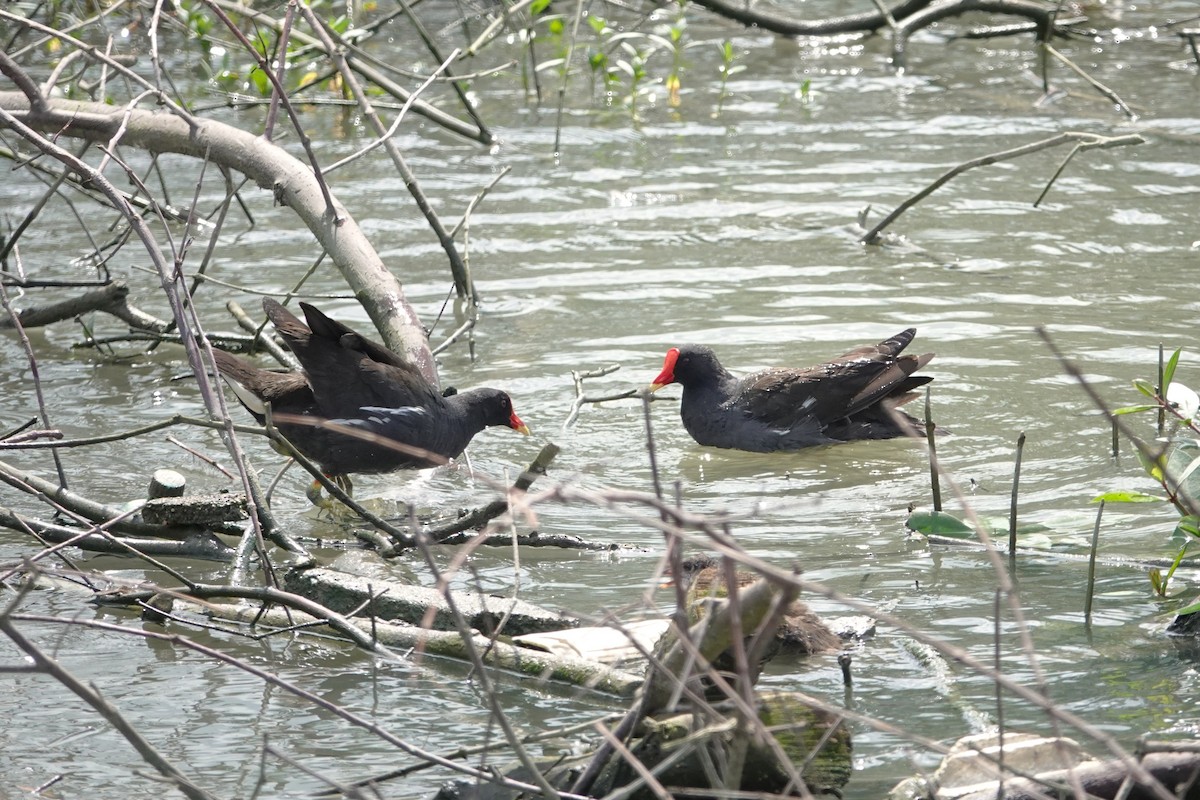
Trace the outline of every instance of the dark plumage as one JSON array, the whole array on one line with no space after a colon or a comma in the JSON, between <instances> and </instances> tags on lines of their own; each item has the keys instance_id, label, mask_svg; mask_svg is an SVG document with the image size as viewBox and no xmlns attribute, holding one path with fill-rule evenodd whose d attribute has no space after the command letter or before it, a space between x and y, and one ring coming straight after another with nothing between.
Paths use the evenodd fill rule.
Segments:
<instances>
[{"instance_id":1,"label":"dark plumage","mask_svg":"<svg viewBox=\"0 0 1200 800\"><path fill-rule=\"evenodd\" d=\"M767 369L738 379L726 370L707 346L687 345L668 350L661 374L651 384L652 391L674 382L682 385L681 417L687 431L699 444L757 452L773 452L849 440L891 438L922 430L917 420L894 410L917 396L912 390L931 381L931 377L912 374L932 360L933 354L901 355L917 332L910 328L878 344L860 347L824 364L804 369Z\"/></svg>"},{"instance_id":2,"label":"dark plumage","mask_svg":"<svg viewBox=\"0 0 1200 800\"><path fill-rule=\"evenodd\" d=\"M262 423L265 400L270 402L281 432L304 454L318 463L331 477L435 466L462 453L476 433L489 426L504 425L527 434L528 429L515 413L509 395L492 388L474 389L444 397L406 359L333 320L309 304L301 303L307 325L273 299L264 299L264 311L301 363L303 373L280 373L263 370L232 354L216 351L217 365L245 407ZM314 425L294 418L307 417Z\"/></svg>"}]
</instances>

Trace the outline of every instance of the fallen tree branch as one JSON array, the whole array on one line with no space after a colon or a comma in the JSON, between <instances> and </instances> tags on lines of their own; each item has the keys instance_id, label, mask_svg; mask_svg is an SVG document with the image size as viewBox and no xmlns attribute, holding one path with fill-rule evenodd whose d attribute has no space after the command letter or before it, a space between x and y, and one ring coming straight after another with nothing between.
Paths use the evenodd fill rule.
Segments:
<instances>
[{"instance_id":1,"label":"fallen tree branch","mask_svg":"<svg viewBox=\"0 0 1200 800\"><path fill-rule=\"evenodd\" d=\"M489 639L483 636L475 636L471 644L481 653L486 665L541 680L563 683L628 698L642 681L641 676L616 670L596 662L565 658ZM417 627L364 618L348 618L347 622L370 636L375 642L394 650L420 648L424 654L462 661L467 657L466 645L457 631L432 631ZM264 611L246 606L208 603L192 606L190 610L215 618L268 627L288 627L308 621L321 622L325 620L297 611L287 614L277 610Z\"/></svg>"},{"instance_id":2,"label":"fallen tree branch","mask_svg":"<svg viewBox=\"0 0 1200 800\"><path fill-rule=\"evenodd\" d=\"M746 26L758 28L786 36L830 36L855 32L868 33L889 25L885 13L871 12L827 18L813 21L805 21L768 13L740 0L693 0L694 4ZM902 19L930 5L934 0L906 0L890 10L890 16L895 19Z\"/></svg>"},{"instance_id":3,"label":"fallen tree branch","mask_svg":"<svg viewBox=\"0 0 1200 800\"><path fill-rule=\"evenodd\" d=\"M877 244L881 232L904 213L957 176L971 169L1017 158L1072 142L1076 143L1076 150L1081 151L1141 144L1146 140L1135 134L1113 137L1106 137L1084 132L1065 132L1056 136L1000 152L969 160L949 169L926 187L908 198L861 237L859 241L865 244Z\"/></svg>"},{"instance_id":4,"label":"fallen tree branch","mask_svg":"<svg viewBox=\"0 0 1200 800\"><path fill-rule=\"evenodd\" d=\"M978 12L1025 17L1034 23L1037 41L1047 43L1058 28L1056 20L1056 6L1043 4L1029 0L954 0L932 5L902 19L898 16L893 38L891 63L894 69L903 70L908 39L914 33L948 17L973 12Z\"/></svg>"},{"instance_id":5,"label":"fallen tree branch","mask_svg":"<svg viewBox=\"0 0 1200 800\"><path fill-rule=\"evenodd\" d=\"M41 327L94 311L101 311L111 314L136 329L159 333L165 332L170 324L128 305L129 286L123 281L113 281L98 288L64 300L16 309L16 314L22 328ZM0 329L14 328L17 324L9 317L0 320Z\"/></svg>"},{"instance_id":6,"label":"fallen tree branch","mask_svg":"<svg viewBox=\"0 0 1200 800\"><path fill-rule=\"evenodd\" d=\"M405 298L402 285L386 266L350 213L334 197L334 214L326 210L322 191L312 171L286 151L250 133L210 119L196 119L192 123L171 114L52 98L43 100L40 108L32 108L28 97L19 92L0 92L0 108L35 131L105 143L121 131L123 145L155 152L171 152L203 159L245 173L261 187L271 190L278 201L294 210L329 254L390 348L410 358L434 384L437 372L420 319Z\"/></svg>"},{"instance_id":7,"label":"fallen tree branch","mask_svg":"<svg viewBox=\"0 0 1200 800\"><path fill-rule=\"evenodd\" d=\"M61 487L55 483L19 469L0 460L0 480L30 494L41 494L59 506L96 524L103 525L113 520L121 520L110 526L113 531L129 535L178 540L191 535L194 531L176 527L150 524L123 519L127 514L120 509L91 500ZM242 530L237 526L216 526L217 530L240 536Z\"/></svg>"},{"instance_id":8,"label":"fallen tree branch","mask_svg":"<svg viewBox=\"0 0 1200 800\"><path fill-rule=\"evenodd\" d=\"M44 544L63 545L68 544L83 551L119 555L129 555L134 552L157 558L164 557L175 557L223 562L232 562L234 550L210 533L191 532L177 538L165 539L132 538L92 533L48 522L21 514L7 507L0 506L0 527L35 534Z\"/></svg>"},{"instance_id":9,"label":"fallen tree branch","mask_svg":"<svg viewBox=\"0 0 1200 800\"><path fill-rule=\"evenodd\" d=\"M441 542L460 532L481 526L509 510L509 503L507 497L493 501L443 526L425 531L425 535L435 542ZM510 492L524 492L528 490L539 475L545 474L546 470L561 449L553 443L547 443L532 462L513 484ZM511 538L506 542L511 545Z\"/></svg>"}]
</instances>

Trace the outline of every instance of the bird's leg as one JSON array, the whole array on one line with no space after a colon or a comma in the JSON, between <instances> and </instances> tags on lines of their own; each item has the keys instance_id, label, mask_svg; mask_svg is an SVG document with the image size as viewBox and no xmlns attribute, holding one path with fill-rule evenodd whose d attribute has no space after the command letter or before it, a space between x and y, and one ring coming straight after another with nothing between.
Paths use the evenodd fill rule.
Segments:
<instances>
[{"instance_id":1,"label":"bird's leg","mask_svg":"<svg viewBox=\"0 0 1200 800\"><path fill-rule=\"evenodd\" d=\"M319 480L314 479L306 491L306 496L313 505L325 511L333 512L335 505L334 499L323 496L323 486ZM349 475L330 475L325 475L347 494L353 496L353 484Z\"/></svg>"}]
</instances>

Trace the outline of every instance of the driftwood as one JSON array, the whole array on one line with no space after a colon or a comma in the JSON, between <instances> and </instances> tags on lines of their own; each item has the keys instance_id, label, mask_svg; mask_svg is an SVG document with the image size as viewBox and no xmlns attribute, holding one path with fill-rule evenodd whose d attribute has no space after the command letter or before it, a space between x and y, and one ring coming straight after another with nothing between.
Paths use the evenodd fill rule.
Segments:
<instances>
[{"instance_id":1,"label":"driftwood","mask_svg":"<svg viewBox=\"0 0 1200 800\"><path fill-rule=\"evenodd\" d=\"M119 134L121 144L157 153L176 153L210 161L246 174L261 187L271 190L279 202L294 210L326 249L390 348L407 355L436 384L436 368L419 318L405 298L401 284L389 270L347 209L334 198L327 208L323 188L311 169L281 148L253 134L213 120L194 118L190 121L170 113L53 98L40 100L36 109L24 93L0 91L0 127L6 127L5 120L10 116L32 129L59 137L74 137L111 145Z\"/></svg>"},{"instance_id":2,"label":"driftwood","mask_svg":"<svg viewBox=\"0 0 1200 800\"><path fill-rule=\"evenodd\" d=\"M247 519L247 500L244 494L209 494L186 497L168 497L149 499L141 508L142 519L149 524L169 525L209 526L221 523Z\"/></svg>"},{"instance_id":3,"label":"driftwood","mask_svg":"<svg viewBox=\"0 0 1200 800\"><path fill-rule=\"evenodd\" d=\"M351 618L349 622L378 643L394 650L416 649L428 656L438 656L466 662L467 647L474 647L487 665L540 680L582 687L606 694L629 697L641 682L640 676L615 670L595 662L562 658L479 636L466 641L456 632L430 631L419 627L370 619ZM321 624L324 620L301 612L276 610L263 611L250 606L210 603L191 606L177 602L176 606L215 618L281 629L291 629L298 625Z\"/></svg>"},{"instance_id":4,"label":"driftwood","mask_svg":"<svg viewBox=\"0 0 1200 800\"><path fill-rule=\"evenodd\" d=\"M456 630L452 612L442 593L436 589L362 577L327 569L288 570L283 579L283 586L289 591L309 598L334 611L349 614L359 611L387 621L407 623L437 630ZM501 632L512 635L574 627L577 623L572 619L518 599L457 592L454 596L454 606L472 628L491 635Z\"/></svg>"},{"instance_id":5,"label":"driftwood","mask_svg":"<svg viewBox=\"0 0 1200 800\"><path fill-rule=\"evenodd\" d=\"M930 5L934 0L907 0L888 10L886 15L882 10L815 20L802 20L764 11L759 7L737 0L694 0L695 4L719 15L748 26L762 29L785 36L831 36L850 33L867 33L889 26L889 18L900 19Z\"/></svg>"},{"instance_id":6,"label":"driftwood","mask_svg":"<svg viewBox=\"0 0 1200 800\"><path fill-rule=\"evenodd\" d=\"M756 723L772 731L767 737L754 737L723 713L673 715L662 720L647 720L620 760L611 761L597 781L591 797L628 797L634 800L663 800L665 787L670 787L676 797L719 797L732 790L754 794L750 796L838 794L852 774L850 733L837 716L809 708L789 693L771 693L758 698L755 705ZM505 786L457 780L447 784L434 796L434 800L514 800L519 794ZM552 787L566 791L590 754L538 763ZM717 774L715 765L726 765L736 750L741 773L731 785L720 785L728 777ZM529 771L515 767L504 774L513 780L530 781ZM793 776L801 775L807 794L795 787Z\"/></svg>"},{"instance_id":7,"label":"driftwood","mask_svg":"<svg viewBox=\"0 0 1200 800\"><path fill-rule=\"evenodd\" d=\"M1086 762L1070 771L1062 770L1039 775L1037 780L1018 778L1006 780L1001 800L1044 800L1047 794L1046 784L1061 786L1071 796L1070 787L1076 779L1089 797L1099 800L1151 800L1161 797L1160 793L1151 791L1130 774L1129 770L1119 761ZM1154 753L1146 756L1141 761L1142 766L1168 790L1181 800L1200 800L1200 755L1193 753ZM997 787L993 786L973 793L959 796L955 800L997 800ZM1127 782L1131 788L1123 789Z\"/></svg>"},{"instance_id":8,"label":"driftwood","mask_svg":"<svg viewBox=\"0 0 1200 800\"><path fill-rule=\"evenodd\" d=\"M1048 41L1055 25L1056 8L1025 0L958 0L936 3L931 0L906 0L889 9L883 8L882 2L877 3L878 10L863 13L809 20L773 13L737 0L694 0L695 4L717 14L747 26L763 29L784 36L834 36L857 33L867 34L889 27L895 31L894 47L902 56L904 43L913 32L946 17L978 12L1025 17L1033 23L1040 41Z\"/></svg>"},{"instance_id":9,"label":"driftwood","mask_svg":"<svg viewBox=\"0 0 1200 800\"><path fill-rule=\"evenodd\" d=\"M231 562L236 551L208 532L174 530L175 538L169 539L126 537L96 533L51 523L21 514L9 508L0 506L0 527L31 533L44 543L56 545L68 544L86 551L130 556L139 554L154 557L176 557L224 562Z\"/></svg>"},{"instance_id":10,"label":"driftwood","mask_svg":"<svg viewBox=\"0 0 1200 800\"><path fill-rule=\"evenodd\" d=\"M0 319L0 329L16 328L18 320L22 328L40 327L95 311L101 311L111 314L134 328L159 333L165 332L169 327L167 323L128 305L129 286L123 281L113 281L65 300L35 305L15 310L17 321L8 315Z\"/></svg>"},{"instance_id":11,"label":"driftwood","mask_svg":"<svg viewBox=\"0 0 1200 800\"><path fill-rule=\"evenodd\" d=\"M94 523L103 524L109 531L126 535L172 539L178 539L192 536L195 529L175 527L171 525L153 524L132 518L129 511L93 501L63 488L52 482L0 460L0 480L30 494L41 494L58 505ZM241 527L216 524L213 528L219 532L240 535Z\"/></svg>"},{"instance_id":12,"label":"driftwood","mask_svg":"<svg viewBox=\"0 0 1200 800\"><path fill-rule=\"evenodd\" d=\"M747 632L763 624L761 634L770 637L776 617L771 612L790 603L790 592L762 579L731 598L708 602L709 613L683 636L669 629L656 645L635 707L614 730L600 729L606 740L594 753L535 765L553 788L576 795L629 797L647 800L665 797L664 787L685 787L702 796L714 789L773 794L838 792L852 774L850 734L840 716L811 708L798 697L783 692L754 696L739 690L730 704L716 708L700 702L693 709L676 710L676 687L688 682L693 669L711 674L711 663L735 641L736 631ZM455 781L436 795L441 800L512 800L516 793L499 786ZM526 782L534 776L525 764L505 771L508 778ZM640 648L668 623L633 634L643 641ZM560 644L552 635L522 637L554 647Z\"/></svg>"}]
</instances>

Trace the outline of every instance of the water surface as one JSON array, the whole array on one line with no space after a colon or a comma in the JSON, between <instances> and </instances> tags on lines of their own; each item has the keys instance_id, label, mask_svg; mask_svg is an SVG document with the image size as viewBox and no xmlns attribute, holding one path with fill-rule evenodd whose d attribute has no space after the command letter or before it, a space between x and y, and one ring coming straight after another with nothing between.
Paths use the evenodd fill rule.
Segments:
<instances>
[{"instance_id":1,"label":"water surface","mask_svg":"<svg viewBox=\"0 0 1200 800\"><path fill-rule=\"evenodd\" d=\"M1143 114L1133 123L1060 68L1054 75L1070 94L1040 105L1029 40L914 43L905 75L890 72L883 41L796 45L694 16L681 108L644 104L636 125L618 98L609 110L580 93L570 99L556 156L553 110L526 97L518 75L501 74L478 86L479 109L500 140L488 150L415 122L398 140L427 193L451 222L503 166L513 168L472 215L466 250L484 303L473 350L454 346L439 361L444 383L504 387L536 434L531 440L489 430L470 449L475 468L497 480L516 473L546 440L563 447L544 485L649 490L651 477L640 401L588 406L564 429L575 394L571 371L622 366L585 386L602 395L648 383L670 345L708 343L735 372L773 365L806 365L915 325L918 350L936 352L932 398L942 464L978 514L1007 514L1016 436L1026 432L1020 517L1047 526L1058 552L1082 553L1094 521L1093 497L1111 488L1154 490L1130 454L1112 459L1107 426L1034 331L1042 325L1114 405L1137 402L1130 380L1153 375L1158 345L1185 348L1178 379L1200 385L1194 340L1198 107L1196 70L1174 40L1144 33L1162 9L1127 12L1123 24L1144 34L1118 48L1071 41L1060 46ZM733 512L739 544L991 661L998 624L1003 669L1024 683L1036 680L1010 613L994 620L995 573L982 552L913 540L903 527L908 505L929 503L927 456L919 442L868 442L769 456L699 448L681 428L671 388L651 408L660 475L695 512ZM265 739L309 767L344 780L408 763L390 747L245 674L152 642L79 628L28 624L29 633L81 678L94 682L170 758L219 795L299 796L320 784L262 751ZM1092 627L1081 620L1086 564L1049 554L1021 559L1015 578L1050 696L1131 747L1139 735L1194 736L1200 717L1194 655L1162 636L1171 611L1188 599L1193 575L1178 575L1169 600L1154 598L1142 569L1101 565ZM188 631L441 753L485 738L483 702L460 668L442 663L381 663L337 641L252 641ZM552 503L539 509L540 528L623 546L601 555L535 549L480 552L460 581L586 616L641 613L662 537L625 512ZM31 333L51 419L70 436L116 430L202 408L178 348L119 347L120 360L77 348L79 330L64 324ZM4 735L0 774L25 787L65 773L67 794L152 796L132 749L49 678L21 678L0 705L23 724ZM875 637L853 647L855 710L945 743L996 720L991 683L925 659L905 631L881 624ZM335 190L366 230L438 339L458 324L440 315L451 284L444 257L397 176L364 160L332 176ZM287 290L317 256L306 234L264 192L249 191L257 226L233 219L210 272L219 279L274 293ZM1072 130L1145 136L1144 145L1078 154L1038 208L1032 206L1066 149L970 171L905 215L894 229L907 243L867 249L858 243L857 213L882 214L956 163ZM186 472L195 489L227 486L223 477L158 436L63 455L76 490L112 501L140 495L149 470L168 465ZM488 489L459 470L360 478L359 495L445 509L481 503ZM1108 508L1100 543L1105 556L1171 557L1174 514L1165 505ZM892 735L855 727L856 773L845 796L872 799L927 757ZM522 727L572 722L608 708L604 701L508 681L501 701ZM0 337L3 428L29 418L36 407L22 349L11 335ZM764 681L844 703L840 672L831 658L773 664ZM352 117L309 107L304 116L326 164L354 151L369 138ZM345 536L338 526L309 512L298 471L276 489L275 510L299 537ZM80 273L67 259L87 243L43 232L23 252L43 277ZM322 268L304 290L334 316L365 327L365 318L333 271ZM80 609L80 597L46 590L28 599L25 610L141 625L126 611ZM334 565L427 583L434 579L414 557L385 566L360 553L326 551ZM233 329L222 308L229 298L256 309L255 296L214 286L197 296L210 330ZM732 38L743 66L716 116L718 41ZM1009 699L1003 713L1010 729L1049 732L1044 713ZM447 778L430 770L409 776L390 796L419 796ZM130 272L139 303L163 309L152 276ZM215 435L190 429L178 436L227 461ZM6 202L19 208L29 187L16 172L0 188ZM90 556L82 566L143 574L131 562ZM271 475L280 458L253 439L246 444ZM254 109L225 119L258 130L262 115ZM2 550L10 560L29 545L8 532ZM49 459L25 453L13 461L49 472ZM188 565L196 577L224 580L220 567ZM818 596L811 604L832 614L846 611Z\"/></svg>"}]
</instances>

